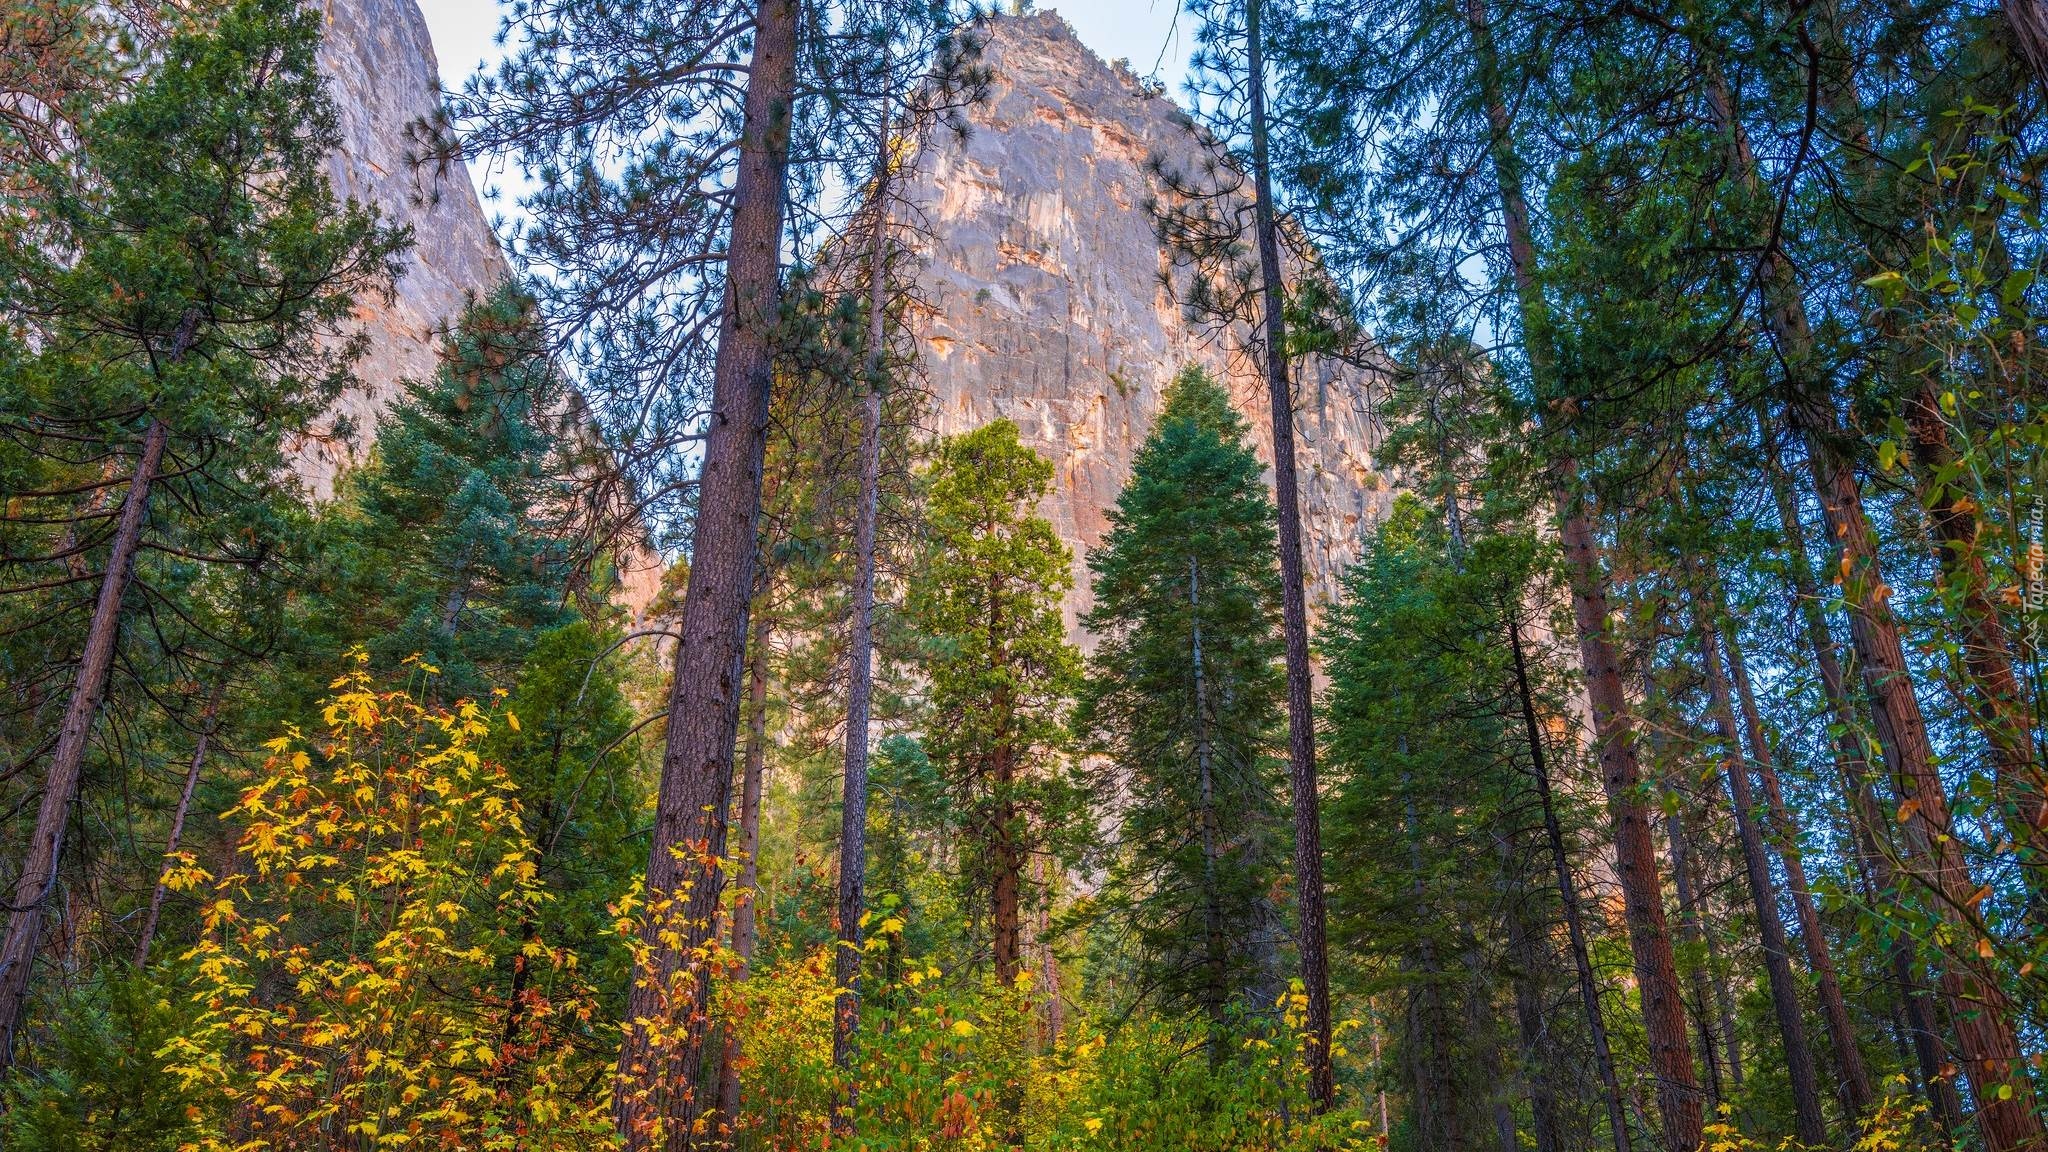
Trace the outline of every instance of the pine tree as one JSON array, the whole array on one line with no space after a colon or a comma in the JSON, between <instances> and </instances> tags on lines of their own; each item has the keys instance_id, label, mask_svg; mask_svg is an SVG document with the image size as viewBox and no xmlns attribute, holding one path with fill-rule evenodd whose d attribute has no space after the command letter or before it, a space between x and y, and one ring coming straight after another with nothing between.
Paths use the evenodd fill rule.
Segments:
<instances>
[{"instance_id":1,"label":"pine tree","mask_svg":"<svg viewBox=\"0 0 2048 1152\"><path fill-rule=\"evenodd\" d=\"M1232 1005L1254 1011L1270 1009L1278 984L1271 888L1280 874L1286 834L1279 799L1276 727L1284 699L1272 506L1263 486L1262 466L1244 440L1248 429L1223 388L1198 367L1184 370L1164 393L1157 424L1134 460L1132 474L1110 515L1112 530L1090 559L1096 601L1083 624L1099 638L1075 724L1110 761L1094 783L1099 801L1118 821L1115 866L1104 890L1132 925L1145 985L1164 1003L1198 1006L1211 1019L1211 1056L1221 1058Z\"/></svg>"}]
</instances>

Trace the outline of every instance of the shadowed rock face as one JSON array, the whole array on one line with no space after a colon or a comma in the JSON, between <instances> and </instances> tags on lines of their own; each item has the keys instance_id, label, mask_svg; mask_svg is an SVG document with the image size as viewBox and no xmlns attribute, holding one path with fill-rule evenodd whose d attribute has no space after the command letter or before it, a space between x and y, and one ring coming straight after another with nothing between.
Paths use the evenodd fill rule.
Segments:
<instances>
[{"instance_id":1,"label":"shadowed rock face","mask_svg":"<svg viewBox=\"0 0 2048 1152\"><path fill-rule=\"evenodd\" d=\"M1159 278L1167 263L1147 206L1160 190L1147 165L1154 156L1176 171L1195 171L1206 152L1191 121L1168 98L1147 93L1133 74L1094 57L1055 12L994 20L985 53L994 76L989 100L970 110L967 138L940 131L929 142L906 189L929 233L922 271L924 372L936 405L935 429L951 435L1006 416L1054 463L1057 489L1042 510L1074 552L1075 589L1066 605L1070 633L1080 638L1076 620L1091 602L1085 554L1107 534L1108 514L1153 423L1163 389L1185 364L1202 364L1228 384L1270 466L1270 418L1263 377L1242 352L1244 333L1189 321ZM1312 604L1334 600L1342 573L1359 555L1362 536L1384 514L1392 496L1370 462L1380 434L1367 400L1379 377L1350 365L1312 361L1298 369L1295 384L1307 570Z\"/></svg>"},{"instance_id":2,"label":"shadowed rock face","mask_svg":"<svg viewBox=\"0 0 2048 1152\"><path fill-rule=\"evenodd\" d=\"M414 243L391 301L371 297L358 301L356 314L370 340L368 350L355 369L360 386L343 396L332 415L355 426L353 445L333 435L316 436L304 445L302 474L317 496L327 496L341 467L371 443L377 418L399 393L403 379L428 379L436 369L442 332L458 318L468 295L486 295L510 274L508 264L466 172L459 164L438 176L431 170L416 173L407 158L409 126L437 110L442 85L430 34L415 0L324 0L321 6L325 28L320 60L337 114L343 144L327 163L336 198L377 206L386 221L412 226Z\"/></svg>"}]
</instances>

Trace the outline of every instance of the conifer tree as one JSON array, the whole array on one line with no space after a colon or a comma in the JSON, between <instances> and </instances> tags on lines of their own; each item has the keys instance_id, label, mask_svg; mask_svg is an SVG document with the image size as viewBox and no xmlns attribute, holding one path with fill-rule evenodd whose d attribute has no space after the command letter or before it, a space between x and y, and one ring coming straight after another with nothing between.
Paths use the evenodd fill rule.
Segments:
<instances>
[{"instance_id":1,"label":"conifer tree","mask_svg":"<svg viewBox=\"0 0 2048 1152\"><path fill-rule=\"evenodd\" d=\"M0 256L0 307L14 322L0 338L0 413L5 413L10 520L28 539L7 551L6 632L17 656L44 646L44 666L9 685L36 686L20 704L53 734L31 754L44 763L39 809L14 879L9 928L0 959L0 1070L9 1063L48 908L59 890L64 839L116 665L130 618L148 615L152 643L164 637L163 619L204 632L204 614L179 610L210 571L262 572L290 542L284 512L296 487L285 460L287 442L320 413L345 379L348 342L339 339L355 299L384 281L404 240L358 206L336 204L321 163L338 136L315 63L319 15L286 0L243 0L132 63L145 76L126 99L103 101L80 127L75 152L43 168L33 238L11 230Z\"/></svg>"},{"instance_id":2,"label":"conifer tree","mask_svg":"<svg viewBox=\"0 0 2048 1152\"><path fill-rule=\"evenodd\" d=\"M924 513L928 545L907 598L906 615L926 641L921 670L928 679L925 750L946 779L965 837L961 877L970 892L983 893L995 975L1006 986L1021 972L1028 863L1069 820L1076 800L1057 756L1064 742L1064 713L1080 675L1080 656L1066 641L1059 601L1070 584L1068 551L1034 507L1051 490L1052 466L1020 441L1016 425L1000 420L941 442L928 474Z\"/></svg>"},{"instance_id":3,"label":"conifer tree","mask_svg":"<svg viewBox=\"0 0 2048 1152\"><path fill-rule=\"evenodd\" d=\"M407 382L403 396L381 421L372 457L344 479L323 529L322 551L329 563L303 624L321 643L312 657L319 684L342 652L362 643L381 668L416 654L440 670L439 692L451 699L484 697L493 685L509 687L539 635L572 617L568 593L579 569L575 457L561 448L580 431L567 425L571 396L550 362L530 296L509 286L467 309L446 342L441 369L429 380Z\"/></svg>"},{"instance_id":4,"label":"conifer tree","mask_svg":"<svg viewBox=\"0 0 2048 1152\"><path fill-rule=\"evenodd\" d=\"M1284 697L1272 507L1264 488L1261 465L1245 441L1247 429L1224 389L1199 367L1183 370L1162 397L1158 422L1134 460L1132 474L1110 515L1112 531L1090 558L1096 602L1083 624L1099 638L1075 725L1110 761L1095 783L1100 803L1119 820L1112 877L1104 889L1134 930L1145 985L1163 1002L1197 1006L1211 1020L1211 1056L1221 1058L1231 1009L1268 1010L1278 985L1269 895L1284 852L1284 825L1278 806L1277 724Z\"/></svg>"}]
</instances>

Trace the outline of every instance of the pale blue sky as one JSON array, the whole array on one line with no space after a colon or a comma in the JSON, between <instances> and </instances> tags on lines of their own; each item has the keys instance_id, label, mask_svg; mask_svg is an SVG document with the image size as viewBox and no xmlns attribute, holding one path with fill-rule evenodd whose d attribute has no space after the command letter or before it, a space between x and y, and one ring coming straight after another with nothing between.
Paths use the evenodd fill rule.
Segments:
<instances>
[{"instance_id":1,"label":"pale blue sky","mask_svg":"<svg viewBox=\"0 0 2048 1152\"><path fill-rule=\"evenodd\" d=\"M1107 60L1126 58L1140 75L1155 73L1178 95L1186 58L1193 44L1185 17L1176 24L1178 0L1067 0L1060 4L1040 4L1040 9L1058 11L1075 29L1082 41ZM499 0L419 0L435 42L445 84L456 87L482 61L495 60L499 54L493 39L499 23Z\"/></svg>"}]
</instances>

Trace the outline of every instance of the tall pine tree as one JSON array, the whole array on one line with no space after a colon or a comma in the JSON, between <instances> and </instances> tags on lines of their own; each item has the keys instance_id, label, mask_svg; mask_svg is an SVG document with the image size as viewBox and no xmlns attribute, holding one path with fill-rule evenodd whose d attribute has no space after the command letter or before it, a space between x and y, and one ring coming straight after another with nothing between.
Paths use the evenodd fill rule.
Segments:
<instances>
[{"instance_id":1,"label":"tall pine tree","mask_svg":"<svg viewBox=\"0 0 2048 1152\"><path fill-rule=\"evenodd\" d=\"M1165 391L1158 423L1134 461L1132 476L1111 513L1112 531L1090 560L1096 602L1084 622L1099 638L1076 724L1108 762L1094 780L1100 797L1118 818L1119 838L1108 892L1132 928L1145 985L1165 1001L1196 1005L1211 1019L1211 1055L1218 1055L1232 1004L1269 1008L1278 984L1271 887L1281 870L1286 838L1279 803L1278 723L1285 697L1273 512L1258 460L1245 442L1247 429L1224 389L1199 368L1188 368Z\"/></svg>"}]
</instances>

